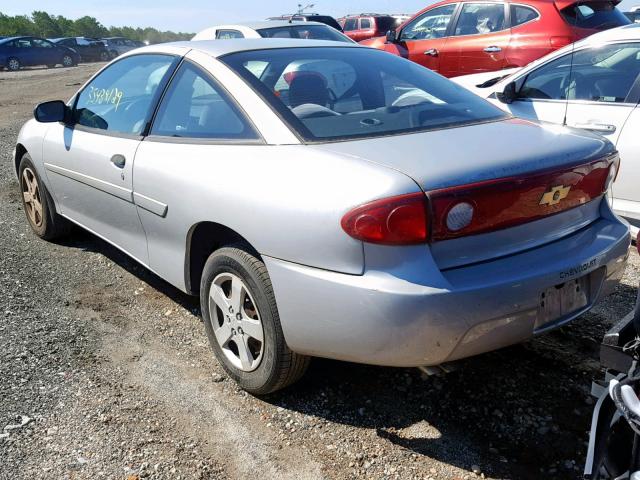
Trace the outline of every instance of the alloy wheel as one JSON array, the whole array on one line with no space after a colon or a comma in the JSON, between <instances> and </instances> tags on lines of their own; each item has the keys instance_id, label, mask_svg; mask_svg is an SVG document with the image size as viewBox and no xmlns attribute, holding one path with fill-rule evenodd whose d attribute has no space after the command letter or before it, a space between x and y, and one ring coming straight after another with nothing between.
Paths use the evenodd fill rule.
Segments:
<instances>
[{"instance_id":1,"label":"alloy wheel","mask_svg":"<svg viewBox=\"0 0 640 480\"><path fill-rule=\"evenodd\" d=\"M36 177L33 171L29 168L24 168L21 181L25 209L30 222L36 227L40 227L43 222L43 208L39 185Z\"/></svg>"},{"instance_id":2,"label":"alloy wheel","mask_svg":"<svg viewBox=\"0 0 640 480\"><path fill-rule=\"evenodd\" d=\"M73 60L70 56L66 55L65 55L62 60L62 62L63 66L68 67L72 66L73 64Z\"/></svg>"},{"instance_id":3,"label":"alloy wheel","mask_svg":"<svg viewBox=\"0 0 640 480\"><path fill-rule=\"evenodd\" d=\"M264 333L259 312L246 284L236 275L225 271L216 276L212 282L209 297L209 309L211 316L211 322L216 339L228 361L236 368L245 372L254 371L259 365L264 352Z\"/></svg>"},{"instance_id":4,"label":"alloy wheel","mask_svg":"<svg viewBox=\"0 0 640 480\"><path fill-rule=\"evenodd\" d=\"M16 59L10 59L8 63L8 66L9 70L14 71L19 70L20 66L20 62Z\"/></svg>"}]
</instances>

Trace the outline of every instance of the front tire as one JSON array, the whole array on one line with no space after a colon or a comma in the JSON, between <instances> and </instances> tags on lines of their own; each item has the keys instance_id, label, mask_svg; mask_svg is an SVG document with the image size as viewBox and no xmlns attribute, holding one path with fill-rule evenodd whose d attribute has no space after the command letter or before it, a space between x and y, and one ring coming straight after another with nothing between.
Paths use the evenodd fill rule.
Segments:
<instances>
[{"instance_id":1,"label":"front tire","mask_svg":"<svg viewBox=\"0 0 640 480\"><path fill-rule=\"evenodd\" d=\"M281 327L273 289L266 267L262 261L242 247L233 246L219 249L208 258L203 271L200 294L201 308L208 339L216 357L229 376L242 388L252 394L265 395L283 388L297 381L305 372L309 363L309 357L292 352L286 344Z\"/></svg>"},{"instance_id":2,"label":"front tire","mask_svg":"<svg viewBox=\"0 0 640 480\"><path fill-rule=\"evenodd\" d=\"M42 182L35 167L29 155L25 154L21 160L19 168L19 175L23 207L29 224L36 235L41 238L47 240L53 240L67 235L71 229L71 223L56 213L54 203L48 191Z\"/></svg>"},{"instance_id":3,"label":"front tire","mask_svg":"<svg viewBox=\"0 0 640 480\"><path fill-rule=\"evenodd\" d=\"M18 58L12 57L7 60L7 69L10 71L16 71L20 70L22 66L21 63Z\"/></svg>"}]
</instances>

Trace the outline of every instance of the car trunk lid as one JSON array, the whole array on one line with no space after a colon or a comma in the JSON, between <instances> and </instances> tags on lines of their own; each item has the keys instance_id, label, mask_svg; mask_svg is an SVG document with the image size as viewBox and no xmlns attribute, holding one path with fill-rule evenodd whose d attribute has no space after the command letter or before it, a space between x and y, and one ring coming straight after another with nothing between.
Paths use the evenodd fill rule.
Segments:
<instances>
[{"instance_id":1,"label":"car trunk lid","mask_svg":"<svg viewBox=\"0 0 640 480\"><path fill-rule=\"evenodd\" d=\"M435 260L441 268L445 269L507 255L564 237L588 225L599 217L599 203L609 172L609 166L616 156L614 147L603 138L550 124L541 125L518 119L406 135L319 145L315 147L358 157L399 171L411 177L426 193L429 200L430 239ZM473 207L473 219L470 224L454 232L447 225L451 209L460 203L467 203Z\"/></svg>"}]
</instances>

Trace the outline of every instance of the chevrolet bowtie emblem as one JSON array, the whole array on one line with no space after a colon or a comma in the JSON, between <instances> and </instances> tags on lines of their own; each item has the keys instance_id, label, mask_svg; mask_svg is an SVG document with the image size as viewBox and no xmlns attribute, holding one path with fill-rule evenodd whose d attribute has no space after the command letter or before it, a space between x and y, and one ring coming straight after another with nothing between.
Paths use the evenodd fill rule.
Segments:
<instances>
[{"instance_id":1,"label":"chevrolet bowtie emblem","mask_svg":"<svg viewBox=\"0 0 640 480\"><path fill-rule=\"evenodd\" d=\"M559 186L554 186L548 191L543 194L539 203L541 205L548 205L550 206L558 204L562 200L568 196L571 186L565 186L561 185Z\"/></svg>"}]
</instances>

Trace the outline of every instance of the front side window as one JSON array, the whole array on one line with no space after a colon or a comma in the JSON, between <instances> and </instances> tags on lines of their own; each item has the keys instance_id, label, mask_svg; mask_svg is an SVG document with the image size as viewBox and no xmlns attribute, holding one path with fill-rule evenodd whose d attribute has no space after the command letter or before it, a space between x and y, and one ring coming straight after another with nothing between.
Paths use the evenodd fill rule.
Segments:
<instances>
[{"instance_id":1,"label":"front side window","mask_svg":"<svg viewBox=\"0 0 640 480\"><path fill-rule=\"evenodd\" d=\"M353 31L358 29L358 19L356 18L348 18L345 22L344 28L342 29L346 32L347 31Z\"/></svg>"},{"instance_id":2,"label":"front side window","mask_svg":"<svg viewBox=\"0 0 640 480\"><path fill-rule=\"evenodd\" d=\"M75 123L84 126L108 131L133 135L140 135L146 126L155 96L167 73L175 57L167 55L135 55L116 62L105 69L86 86L78 96L73 115Z\"/></svg>"},{"instance_id":3,"label":"front side window","mask_svg":"<svg viewBox=\"0 0 640 480\"><path fill-rule=\"evenodd\" d=\"M490 121L505 118L505 113L467 90L414 63L379 50L359 48L294 48L248 51L226 55L220 59L246 80L285 120L300 136L310 141L317 141L386 136L399 133L412 132ZM251 71L256 61L267 63L259 78Z\"/></svg>"},{"instance_id":4,"label":"front side window","mask_svg":"<svg viewBox=\"0 0 640 480\"><path fill-rule=\"evenodd\" d=\"M573 54L569 54L550 62L529 74L520 90L519 97L533 99L576 100L610 103L624 103L633 85L640 74L640 43L627 43L625 44L612 44L600 47L581 50Z\"/></svg>"},{"instance_id":5,"label":"front side window","mask_svg":"<svg viewBox=\"0 0 640 480\"><path fill-rule=\"evenodd\" d=\"M593 2L578 2L562 9L560 13L567 23L581 28L602 30L616 27L631 23L629 19L619 10L615 6L617 2L599 1Z\"/></svg>"},{"instance_id":6,"label":"front side window","mask_svg":"<svg viewBox=\"0 0 640 480\"><path fill-rule=\"evenodd\" d=\"M345 42L350 42L349 39L333 28L323 25L297 25L295 26L290 26L270 28L266 28L257 30L261 37L266 38L287 38L306 39L325 40Z\"/></svg>"},{"instance_id":7,"label":"front side window","mask_svg":"<svg viewBox=\"0 0 640 480\"><path fill-rule=\"evenodd\" d=\"M517 5L513 4L510 6L511 14L511 26L515 27L536 19L540 17L537 11L530 7L522 5Z\"/></svg>"},{"instance_id":8,"label":"front side window","mask_svg":"<svg viewBox=\"0 0 640 480\"><path fill-rule=\"evenodd\" d=\"M500 3L464 3L460 15L457 21L454 35L459 36L485 34L503 30L505 27L505 14L504 5Z\"/></svg>"},{"instance_id":9,"label":"front side window","mask_svg":"<svg viewBox=\"0 0 640 480\"><path fill-rule=\"evenodd\" d=\"M216 33L216 39L233 39L244 38L243 34L240 32L236 30L218 30Z\"/></svg>"},{"instance_id":10,"label":"front side window","mask_svg":"<svg viewBox=\"0 0 640 480\"><path fill-rule=\"evenodd\" d=\"M402 30L400 40L403 41L424 40L445 37L448 25L456 8L456 4L447 5L435 8L423 14L410 23Z\"/></svg>"},{"instance_id":11,"label":"front side window","mask_svg":"<svg viewBox=\"0 0 640 480\"><path fill-rule=\"evenodd\" d=\"M213 139L258 139L259 137L223 90L210 78L193 65L187 62L181 66L164 97L151 130L152 135L175 137Z\"/></svg>"},{"instance_id":12,"label":"front side window","mask_svg":"<svg viewBox=\"0 0 640 480\"><path fill-rule=\"evenodd\" d=\"M14 46L18 48L32 48L32 40L28 39L19 39L14 42Z\"/></svg>"}]
</instances>

